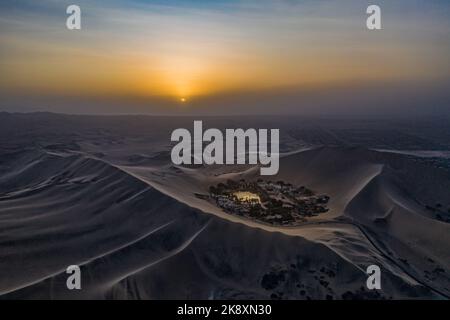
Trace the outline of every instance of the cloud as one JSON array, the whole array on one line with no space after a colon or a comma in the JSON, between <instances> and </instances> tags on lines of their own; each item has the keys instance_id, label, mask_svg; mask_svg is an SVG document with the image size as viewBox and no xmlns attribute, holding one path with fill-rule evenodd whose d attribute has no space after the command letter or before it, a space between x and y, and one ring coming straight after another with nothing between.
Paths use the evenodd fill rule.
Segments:
<instances>
[{"instance_id":1,"label":"cloud","mask_svg":"<svg viewBox=\"0 0 450 320\"><path fill-rule=\"evenodd\" d=\"M350 92L356 83L401 86L407 83L435 83L443 88L450 82L450 65L449 4L443 1L381 1L384 30L373 34L365 29L365 1L342 0L314 1L143 1L77 1L82 8L83 28L81 32L71 32L65 29L65 7L73 2L45 0L40 2L19 0L13 4L0 3L0 58L0 70L5 76L0 82L0 92L8 93L10 97L28 95L27 104L34 100L65 101L59 97L77 97L85 102L120 100L122 105L129 103L147 105L149 113L159 109L156 104L167 106L172 104L182 96L188 96L202 105L207 102L211 109L221 112L226 101L251 105L282 102L286 110L296 110L300 99L305 99L304 90L309 90L320 97L329 88L346 88L341 92ZM253 107L247 110L259 112Z\"/></svg>"}]
</instances>

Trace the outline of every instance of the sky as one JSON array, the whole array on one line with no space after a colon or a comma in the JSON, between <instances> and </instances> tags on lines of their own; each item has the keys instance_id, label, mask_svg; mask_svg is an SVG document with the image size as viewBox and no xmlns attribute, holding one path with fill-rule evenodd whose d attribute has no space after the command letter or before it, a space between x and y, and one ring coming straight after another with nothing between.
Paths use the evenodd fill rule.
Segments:
<instances>
[{"instance_id":1,"label":"sky","mask_svg":"<svg viewBox=\"0 0 450 320\"><path fill-rule=\"evenodd\" d=\"M442 0L412 0L378 1L350 0L204 0L132 0L89 1L18 0L0 2L0 110L18 112L45 111L68 113L125 114L339 114L450 114L450 2ZM382 14L382 30L371 31L366 28L366 9L371 4L379 4ZM66 7L74 3L81 7L82 30L67 30L66 25Z\"/></svg>"}]
</instances>

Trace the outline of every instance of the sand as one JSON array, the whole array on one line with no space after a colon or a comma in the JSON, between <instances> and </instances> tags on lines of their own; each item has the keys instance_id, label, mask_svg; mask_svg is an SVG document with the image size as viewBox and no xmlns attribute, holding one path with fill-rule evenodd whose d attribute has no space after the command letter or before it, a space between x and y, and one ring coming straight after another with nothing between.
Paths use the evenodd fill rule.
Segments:
<instances>
[{"instance_id":1,"label":"sand","mask_svg":"<svg viewBox=\"0 0 450 320\"><path fill-rule=\"evenodd\" d=\"M132 118L63 116L50 114L26 115L1 114L0 121L8 138L1 139L0 187L0 299L268 299L272 298L295 299L357 298L384 299L420 298L425 299L448 299L450 295L450 224L437 217L450 207L450 172L417 160L414 156L345 145L308 146L291 136L281 137L290 144L283 149L278 176L266 179L281 180L307 187L330 196L330 211L313 218L300 227L274 227L229 214L194 195L207 193L209 186L231 179L260 179L258 166L175 166L171 163L169 139L171 128L191 121L187 119L137 119L134 124L120 125ZM380 265L382 272L382 290L375 292L365 289L366 269L371 264ZM73 264L81 265L83 290L67 291L65 268ZM440 209L431 210L439 202Z\"/></svg>"}]
</instances>

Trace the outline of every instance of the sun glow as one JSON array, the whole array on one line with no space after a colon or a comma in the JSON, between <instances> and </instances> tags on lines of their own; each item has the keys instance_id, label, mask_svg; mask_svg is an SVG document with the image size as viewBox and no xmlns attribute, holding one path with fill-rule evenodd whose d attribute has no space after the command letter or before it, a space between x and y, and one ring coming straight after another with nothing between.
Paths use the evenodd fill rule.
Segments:
<instances>
[{"instance_id":1,"label":"sun glow","mask_svg":"<svg viewBox=\"0 0 450 320\"><path fill-rule=\"evenodd\" d=\"M370 85L392 81L393 85L425 80L442 81L448 78L448 51L446 46L438 46L414 32L405 37L403 28L395 28L396 33L374 41L366 32L353 31L345 37L345 45L336 45L335 40L348 32L347 22L333 19L312 18L302 19L309 5L291 5L286 1L273 3L275 10L263 9L255 13L245 6L236 5L236 11L194 6L187 11L185 7L152 5L112 11L103 17L99 16L101 28L92 31L89 36L75 39L51 32L41 35L41 27L51 30L56 27L52 20L25 21L31 25L20 29L14 19L0 19L4 33L0 38L2 47L0 67L0 91L20 100L24 92L30 95L29 104L35 97L67 97L92 101L124 98L132 104L141 100L152 106L196 105L200 107L209 103L220 109L227 104L265 104L268 97L272 97L293 110L301 109L298 97L320 96L331 88L352 88L358 83ZM439 25L446 26L447 18L429 30L441 35ZM21 19L27 16L20 13L16 18ZM328 10L318 14L327 17ZM303 105L312 104L304 100ZM41 13L35 12L37 19ZM33 28L35 22L39 28Z\"/></svg>"},{"instance_id":2,"label":"sun glow","mask_svg":"<svg viewBox=\"0 0 450 320\"><path fill-rule=\"evenodd\" d=\"M206 84L206 80L210 78L211 74L209 65L212 63L211 58L206 56L198 57L193 57L185 48L180 48L177 53L169 54L159 61L157 70L160 89L157 91L164 91L168 94L177 97L180 102L186 102L188 96L203 94L209 91Z\"/></svg>"}]
</instances>

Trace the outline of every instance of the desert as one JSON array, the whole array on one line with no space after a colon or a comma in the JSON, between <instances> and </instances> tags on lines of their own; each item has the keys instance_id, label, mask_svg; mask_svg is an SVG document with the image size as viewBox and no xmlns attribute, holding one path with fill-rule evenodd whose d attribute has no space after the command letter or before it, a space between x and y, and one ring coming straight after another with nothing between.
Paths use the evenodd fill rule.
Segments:
<instances>
[{"instance_id":1,"label":"desert","mask_svg":"<svg viewBox=\"0 0 450 320\"><path fill-rule=\"evenodd\" d=\"M227 213L213 202L200 198L195 194L208 194L210 187L229 181L259 181L259 165L206 166L202 165L173 165L170 159L170 134L173 128L192 121L184 118L73 116L43 113L29 114L2 113L1 117L0 240L0 294L2 299L365 299L402 299L406 298L445 299L449 298L449 226L448 221L450 174L449 169L430 158L388 151L387 141L378 139L375 130L363 146L336 145L317 129L301 127L301 121L290 118L278 119L287 130L281 130L280 171L276 176L267 179L306 187L329 196L328 210L295 226L278 226ZM373 264L379 265L383 272L381 292L365 289L366 267ZM65 269L70 265L81 265L83 290L67 290ZM433 139L433 130L449 130L437 119L431 128L425 122L417 134L418 140ZM348 122L343 132L331 122L327 129L351 139L352 122ZM297 130L307 130L312 141L291 138ZM229 119L219 117L209 120L213 126L226 127ZM240 120L257 128L266 118ZM316 136L321 136L322 145L312 144ZM396 128L402 128L402 121L397 121ZM449 158L439 158L443 164Z\"/></svg>"}]
</instances>

